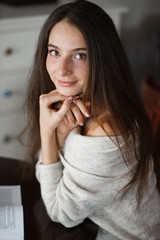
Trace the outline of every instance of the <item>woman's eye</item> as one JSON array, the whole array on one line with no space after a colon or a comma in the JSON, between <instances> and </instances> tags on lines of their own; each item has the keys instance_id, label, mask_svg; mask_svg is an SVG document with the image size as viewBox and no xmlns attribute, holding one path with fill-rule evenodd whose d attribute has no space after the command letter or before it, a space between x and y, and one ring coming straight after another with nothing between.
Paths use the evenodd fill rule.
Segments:
<instances>
[{"instance_id":1,"label":"woman's eye","mask_svg":"<svg viewBox=\"0 0 160 240\"><path fill-rule=\"evenodd\" d=\"M49 50L49 53L53 56L58 56L59 54L60 53L56 50Z\"/></svg>"},{"instance_id":2,"label":"woman's eye","mask_svg":"<svg viewBox=\"0 0 160 240\"><path fill-rule=\"evenodd\" d=\"M79 60L86 60L86 54L84 53L79 53L75 55L75 58Z\"/></svg>"}]
</instances>

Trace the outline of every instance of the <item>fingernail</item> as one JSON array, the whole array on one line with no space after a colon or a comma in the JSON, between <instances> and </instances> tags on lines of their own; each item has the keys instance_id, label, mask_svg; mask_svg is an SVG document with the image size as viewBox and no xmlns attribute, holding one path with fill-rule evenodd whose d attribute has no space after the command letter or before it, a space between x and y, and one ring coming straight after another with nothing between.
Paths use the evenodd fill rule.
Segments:
<instances>
[{"instance_id":1,"label":"fingernail","mask_svg":"<svg viewBox=\"0 0 160 240\"><path fill-rule=\"evenodd\" d=\"M81 121L79 125L82 126L85 124L82 122Z\"/></svg>"},{"instance_id":2,"label":"fingernail","mask_svg":"<svg viewBox=\"0 0 160 240\"><path fill-rule=\"evenodd\" d=\"M85 112L85 116L87 117L91 117L90 116L88 112Z\"/></svg>"},{"instance_id":3,"label":"fingernail","mask_svg":"<svg viewBox=\"0 0 160 240\"><path fill-rule=\"evenodd\" d=\"M72 103L73 99L73 96L72 96L68 98L68 102L71 103Z\"/></svg>"},{"instance_id":4,"label":"fingernail","mask_svg":"<svg viewBox=\"0 0 160 240\"><path fill-rule=\"evenodd\" d=\"M72 126L74 126L78 123L76 121L72 123Z\"/></svg>"}]
</instances>

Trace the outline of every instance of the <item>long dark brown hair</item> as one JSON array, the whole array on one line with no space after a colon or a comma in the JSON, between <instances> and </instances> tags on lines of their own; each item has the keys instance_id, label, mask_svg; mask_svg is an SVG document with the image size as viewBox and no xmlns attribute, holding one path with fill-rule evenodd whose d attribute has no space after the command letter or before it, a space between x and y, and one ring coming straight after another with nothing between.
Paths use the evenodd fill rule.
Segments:
<instances>
[{"instance_id":1,"label":"long dark brown hair","mask_svg":"<svg viewBox=\"0 0 160 240\"><path fill-rule=\"evenodd\" d=\"M105 122L108 122L112 128L118 128L122 135L125 134L126 144L130 133L135 143L138 139L139 144L139 148L137 152L137 163L135 171L131 180L124 189L128 191L134 184L138 184L138 195L140 201L143 187L148 185L147 184L150 160L152 157L152 130L151 125L145 110L135 83L133 80L131 69L121 43L119 36L111 19L99 6L87 1L76 1L61 6L55 10L50 15L45 22L39 36L34 62L27 93L28 123L24 131L28 133L27 156L34 165L37 160L36 155L40 147L39 105L39 95L49 92L55 88L47 72L46 67L47 48L49 35L54 25L60 21L65 20L74 25L80 30L83 35L87 45L89 62L89 77L85 92L83 94L83 100L91 102L91 111L93 118L97 120L102 127Z\"/></svg>"}]
</instances>

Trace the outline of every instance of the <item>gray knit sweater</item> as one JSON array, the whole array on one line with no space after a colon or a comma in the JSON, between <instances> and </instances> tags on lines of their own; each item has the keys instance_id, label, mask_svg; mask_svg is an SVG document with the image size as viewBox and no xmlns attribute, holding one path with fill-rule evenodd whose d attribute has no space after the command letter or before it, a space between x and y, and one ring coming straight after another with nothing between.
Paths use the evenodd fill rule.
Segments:
<instances>
[{"instance_id":1,"label":"gray knit sweater","mask_svg":"<svg viewBox=\"0 0 160 240\"><path fill-rule=\"evenodd\" d=\"M79 135L80 129L78 126L68 135L63 148L60 152L60 161L53 164L45 165L41 165L41 153L36 168L36 176L40 183L42 197L48 213L50 217L53 221L62 223L65 227L72 227L81 223L87 217L99 226L99 231L96 240L145 240L160 240L160 198L156 186L156 178L153 169L153 163L150 167L149 178L149 185L148 192L145 188L142 201L140 211L136 212L137 201L136 200L136 187L129 191L122 201L119 191L128 183L131 178L131 172L134 168L136 163L132 140L130 139L130 144L129 163L127 167L121 153L115 142L115 138L101 137L91 137ZM124 142L120 136L119 141L124 157L125 151Z\"/></svg>"}]
</instances>

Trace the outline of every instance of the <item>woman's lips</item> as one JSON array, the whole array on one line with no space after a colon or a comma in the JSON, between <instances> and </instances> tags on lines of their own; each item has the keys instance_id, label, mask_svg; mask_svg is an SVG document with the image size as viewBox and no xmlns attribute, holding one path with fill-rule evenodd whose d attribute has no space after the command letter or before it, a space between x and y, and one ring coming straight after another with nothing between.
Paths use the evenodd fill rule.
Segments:
<instances>
[{"instance_id":1,"label":"woman's lips","mask_svg":"<svg viewBox=\"0 0 160 240\"><path fill-rule=\"evenodd\" d=\"M76 82L77 81L72 82L68 81L64 81L58 80L58 84L64 87L69 87L73 86Z\"/></svg>"}]
</instances>

